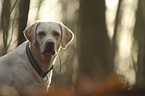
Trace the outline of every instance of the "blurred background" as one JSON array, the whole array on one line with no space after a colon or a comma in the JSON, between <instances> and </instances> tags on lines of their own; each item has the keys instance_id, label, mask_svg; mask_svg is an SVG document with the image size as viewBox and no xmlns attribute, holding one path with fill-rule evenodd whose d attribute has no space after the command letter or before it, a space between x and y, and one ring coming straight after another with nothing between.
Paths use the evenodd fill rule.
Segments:
<instances>
[{"instance_id":1,"label":"blurred background","mask_svg":"<svg viewBox=\"0 0 145 96\"><path fill-rule=\"evenodd\" d=\"M145 96L145 0L0 0L0 54L1 56L13 50L19 45L26 40L23 35L23 31L27 25L28 26L37 20L55 21L62 22L69 28L72 30L75 35L75 38L67 48L68 49L61 49L55 63L55 66L53 70L53 75L51 87L49 89L48 96Z\"/></svg>"}]
</instances>

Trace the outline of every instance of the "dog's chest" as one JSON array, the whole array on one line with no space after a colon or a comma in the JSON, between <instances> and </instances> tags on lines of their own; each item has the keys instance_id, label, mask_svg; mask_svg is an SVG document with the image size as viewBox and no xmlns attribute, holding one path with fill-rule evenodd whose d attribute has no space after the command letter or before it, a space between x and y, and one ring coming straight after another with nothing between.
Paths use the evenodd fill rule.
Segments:
<instances>
[{"instance_id":1,"label":"dog's chest","mask_svg":"<svg viewBox=\"0 0 145 96\"><path fill-rule=\"evenodd\" d=\"M15 50L12 52L8 54L7 55L0 58L0 81L1 81L11 86L14 86L17 90L21 89L26 86L30 86L33 85L38 84L42 85L47 86L48 83L43 81L42 77L40 77L38 73L36 71L31 65L26 55L26 53L24 49L26 44L25 43L23 44ZM49 79L48 82L50 82L49 80L51 79Z\"/></svg>"}]
</instances>

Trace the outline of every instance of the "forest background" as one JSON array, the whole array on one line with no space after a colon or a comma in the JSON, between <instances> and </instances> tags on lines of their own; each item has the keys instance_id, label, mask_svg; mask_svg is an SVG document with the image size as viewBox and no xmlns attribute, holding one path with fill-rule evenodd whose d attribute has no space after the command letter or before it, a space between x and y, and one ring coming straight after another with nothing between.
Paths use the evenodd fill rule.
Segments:
<instances>
[{"instance_id":1,"label":"forest background","mask_svg":"<svg viewBox=\"0 0 145 96\"><path fill-rule=\"evenodd\" d=\"M103 96L109 96L117 92L122 93L126 96L143 96L145 87L145 22L145 0L1 0L0 5L0 54L1 56L15 49L19 45L26 40L23 34L23 30L28 26L37 20L56 21L62 22L71 29L75 33L75 37L72 43L65 50L61 49L60 54L57 58L53 72L53 77L51 86L48 94L52 96L63 96L60 94L65 94L64 96L73 96L74 93L77 96L94 96L98 95ZM114 96L123 96L119 94Z\"/></svg>"}]
</instances>

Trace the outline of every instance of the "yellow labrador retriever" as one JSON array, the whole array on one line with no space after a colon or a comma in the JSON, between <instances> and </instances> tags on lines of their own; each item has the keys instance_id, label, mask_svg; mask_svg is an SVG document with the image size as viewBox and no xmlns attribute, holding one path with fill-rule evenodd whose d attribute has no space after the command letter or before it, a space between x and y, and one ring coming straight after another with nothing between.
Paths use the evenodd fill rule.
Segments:
<instances>
[{"instance_id":1,"label":"yellow labrador retriever","mask_svg":"<svg viewBox=\"0 0 145 96\"><path fill-rule=\"evenodd\" d=\"M61 46L64 48L70 43L74 36L71 30L61 23L55 22L44 22L40 21L28 26L24 31L24 35L29 40L25 42L19 46L13 51L1 57L0 58L0 96L18 96L19 93L19 96L42 96L42 94L46 92L49 85L50 85L51 79L52 74L53 62ZM15 94L10 94L13 93Z\"/></svg>"}]
</instances>

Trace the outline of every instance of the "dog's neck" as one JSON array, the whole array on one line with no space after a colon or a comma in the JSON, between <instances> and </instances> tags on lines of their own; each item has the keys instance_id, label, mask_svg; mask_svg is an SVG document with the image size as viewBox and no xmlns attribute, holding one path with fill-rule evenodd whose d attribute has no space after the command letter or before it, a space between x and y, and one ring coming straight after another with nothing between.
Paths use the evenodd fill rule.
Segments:
<instances>
[{"instance_id":1,"label":"dog's neck","mask_svg":"<svg viewBox=\"0 0 145 96\"><path fill-rule=\"evenodd\" d=\"M53 59L56 57L50 54L47 54L43 55L40 50L41 49L37 49L39 48L34 46L33 48L33 46L30 42L30 46L29 46L32 53L34 57L37 61L37 62L42 70L45 72L49 70L53 63Z\"/></svg>"}]
</instances>

